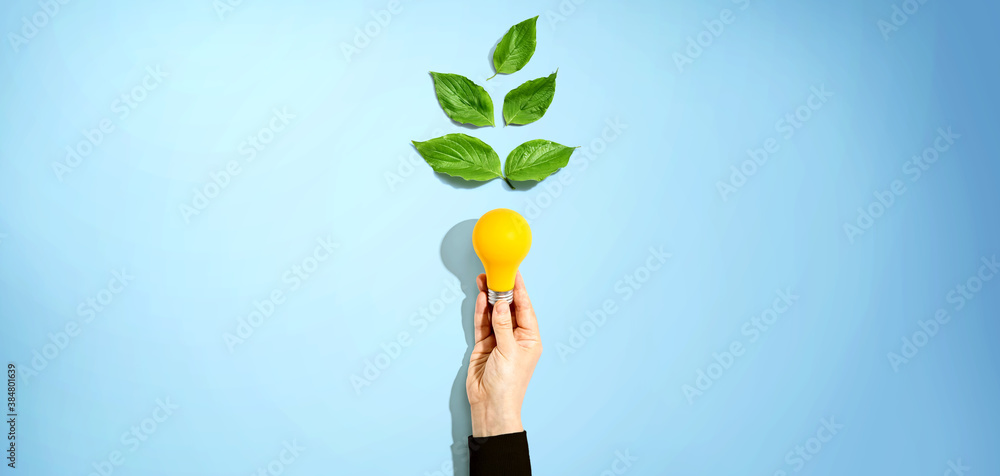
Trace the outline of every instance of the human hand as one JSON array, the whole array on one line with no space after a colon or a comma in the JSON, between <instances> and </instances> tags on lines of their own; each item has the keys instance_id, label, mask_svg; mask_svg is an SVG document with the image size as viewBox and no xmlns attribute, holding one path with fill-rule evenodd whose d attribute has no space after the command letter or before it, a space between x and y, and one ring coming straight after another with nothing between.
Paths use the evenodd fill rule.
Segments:
<instances>
[{"instance_id":1,"label":"human hand","mask_svg":"<svg viewBox=\"0 0 1000 476\"><path fill-rule=\"evenodd\" d=\"M513 308L505 301L499 301L492 307L488 305L486 275L481 273L476 280L480 292L477 298L474 317L475 343L471 356L466 386L471 409L473 437L481 437L522 432L521 408L527 387L542 350L536 317L520 273L518 273L513 291Z\"/></svg>"}]
</instances>

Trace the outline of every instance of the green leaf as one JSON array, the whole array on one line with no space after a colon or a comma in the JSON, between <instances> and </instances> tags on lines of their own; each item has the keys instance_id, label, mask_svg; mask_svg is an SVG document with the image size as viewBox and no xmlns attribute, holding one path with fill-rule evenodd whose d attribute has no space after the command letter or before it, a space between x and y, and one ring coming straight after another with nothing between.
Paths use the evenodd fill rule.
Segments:
<instances>
[{"instance_id":1,"label":"green leaf","mask_svg":"<svg viewBox=\"0 0 1000 476\"><path fill-rule=\"evenodd\" d=\"M506 124L518 124L522 125L532 123L543 117L554 97L557 71L549 76L528 81L508 93L505 97L503 105L503 114Z\"/></svg>"},{"instance_id":2,"label":"green leaf","mask_svg":"<svg viewBox=\"0 0 1000 476\"><path fill-rule=\"evenodd\" d=\"M430 72L434 81L437 98L444 112L455 122L471 124L477 126L494 126L494 113L492 100L484 88L476 84L464 76L453 74Z\"/></svg>"},{"instance_id":3,"label":"green leaf","mask_svg":"<svg viewBox=\"0 0 1000 476\"><path fill-rule=\"evenodd\" d=\"M437 172L472 181L487 181L501 176L500 160L497 154L489 145L474 137L459 133L454 133L423 142L413 141L414 146L427 163Z\"/></svg>"},{"instance_id":4,"label":"green leaf","mask_svg":"<svg viewBox=\"0 0 1000 476\"><path fill-rule=\"evenodd\" d=\"M531 180L540 181L568 164L571 155L575 148L566 146L546 140L536 139L524 143L516 148L507 156L504 168L506 178L510 180L521 181Z\"/></svg>"},{"instance_id":5,"label":"green leaf","mask_svg":"<svg viewBox=\"0 0 1000 476\"><path fill-rule=\"evenodd\" d=\"M510 74L520 70L526 65L534 53L536 45L536 24L538 16L537 16L517 24L510 28L497 45L494 51L493 60L495 70L497 74Z\"/></svg>"}]
</instances>

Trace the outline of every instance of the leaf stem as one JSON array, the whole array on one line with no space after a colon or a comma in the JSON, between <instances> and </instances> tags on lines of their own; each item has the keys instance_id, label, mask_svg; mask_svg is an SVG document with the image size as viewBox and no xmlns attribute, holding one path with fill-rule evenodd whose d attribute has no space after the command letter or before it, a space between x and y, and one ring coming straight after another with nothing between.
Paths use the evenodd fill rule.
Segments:
<instances>
[{"instance_id":1,"label":"leaf stem","mask_svg":"<svg viewBox=\"0 0 1000 476\"><path fill-rule=\"evenodd\" d=\"M507 177L503 177L504 181L512 188L510 189L516 189L512 183Z\"/></svg>"},{"instance_id":2,"label":"leaf stem","mask_svg":"<svg viewBox=\"0 0 1000 476\"><path fill-rule=\"evenodd\" d=\"M490 80L491 79L499 74L497 71L494 75L486 79L486 81Z\"/></svg>"}]
</instances>

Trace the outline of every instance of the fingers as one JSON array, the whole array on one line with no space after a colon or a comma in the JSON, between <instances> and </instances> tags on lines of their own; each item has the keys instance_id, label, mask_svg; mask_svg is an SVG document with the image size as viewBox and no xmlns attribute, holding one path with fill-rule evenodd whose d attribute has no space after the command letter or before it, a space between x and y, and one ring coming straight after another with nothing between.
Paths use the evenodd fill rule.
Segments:
<instances>
[{"instance_id":1,"label":"fingers","mask_svg":"<svg viewBox=\"0 0 1000 476\"><path fill-rule=\"evenodd\" d=\"M480 342L492 334L487 298L486 292L480 292L477 297L474 314L474 332L475 342Z\"/></svg>"},{"instance_id":2,"label":"fingers","mask_svg":"<svg viewBox=\"0 0 1000 476\"><path fill-rule=\"evenodd\" d=\"M523 279L519 271L516 277L513 292L514 305L517 313L517 326L538 332L538 325L531 301L526 290Z\"/></svg>"},{"instance_id":3,"label":"fingers","mask_svg":"<svg viewBox=\"0 0 1000 476\"><path fill-rule=\"evenodd\" d=\"M501 353L511 357L517 349L517 344L513 334L513 323L509 305L506 301L500 300L493 306L492 329L497 341L497 347Z\"/></svg>"},{"instance_id":4,"label":"fingers","mask_svg":"<svg viewBox=\"0 0 1000 476\"><path fill-rule=\"evenodd\" d=\"M477 297L473 322L474 328L475 342L479 342L491 335L492 331L490 320L490 310L488 305L488 301L486 293L486 274L480 274L477 278L477 286L480 292Z\"/></svg>"}]
</instances>

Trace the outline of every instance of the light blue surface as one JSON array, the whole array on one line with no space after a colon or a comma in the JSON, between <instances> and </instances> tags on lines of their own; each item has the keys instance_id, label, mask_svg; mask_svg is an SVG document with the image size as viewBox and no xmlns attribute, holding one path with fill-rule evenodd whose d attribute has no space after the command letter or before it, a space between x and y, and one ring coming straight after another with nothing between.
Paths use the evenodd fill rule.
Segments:
<instances>
[{"instance_id":1,"label":"light blue surface","mask_svg":"<svg viewBox=\"0 0 1000 476\"><path fill-rule=\"evenodd\" d=\"M997 350L1000 280L989 281L959 310L954 288L977 274L982 258L1000 254L997 64L997 3L928 1L897 30L883 35L877 22L893 20L891 1L819 1L529 2L402 1L387 25L347 60L343 50L389 2L245 1L220 17L210 0L169 2L69 2L16 49L9 35L42 8L34 1L5 2L0 23L5 40L0 57L0 357L20 366L17 475L87 474L115 459L114 475L251 474L283 458L282 474L447 475L468 430L460 394L467 339L461 320L470 310L478 265L467 246L471 220L497 206L520 210L533 224L534 246L522 268L539 317L545 350L529 389L523 413L536 474L760 475L941 474L960 463L973 475L1000 475ZM525 140L542 138L580 147L569 167L532 189L511 191L499 179L471 189L437 176L415 155L409 142L452 132L466 132L489 142L502 156ZM437 105L428 71L459 73L488 86L498 110L507 90L560 69L556 97L544 119L528 126L469 130L451 124ZM539 14L537 52L523 71L491 80L490 49L510 25ZM849 237L844 227L898 179L907 190L862 234ZM274 290L282 293L275 310L244 342L227 347L226 337ZM189 221L180 210L232 160L241 171ZM747 149L778 150L733 194L718 189L747 158ZM105 120L100 144L70 172L59 175L52 166ZM959 135L916 182L911 157L934 145L940 127ZM940 308L951 318L914 354L903 345ZM687 65L676 59L702 31L723 31ZM249 161L245 140L270 124L282 129ZM368 362L386 364L383 347L396 355L369 385L357 386ZM778 122L810 102L816 108L797 130ZM734 343L744 352L725 370L711 364ZM699 370L720 377L699 396L683 389L698 384ZM769 314L781 290L798 296L785 313ZM102 292L122 269L132 277L120 293ZM600 326L585 323L603 305L615 310ZM113 301L89 315L87 298ZM893 366L888 355L906 350L911 360ZM834 436L820 429L832 417L840 428ZM809 98L815 88L833 93L824 102ZM119 96L132 92L143 99L125 107ZM627 292L626 274L646 281ZM662 265L649 250L671 254ZM762 313L773 325L752 327ZM296 278L293 265L313 270ZM145 440L126 435L134 425Z\"/></svg>"}]
</instances>

